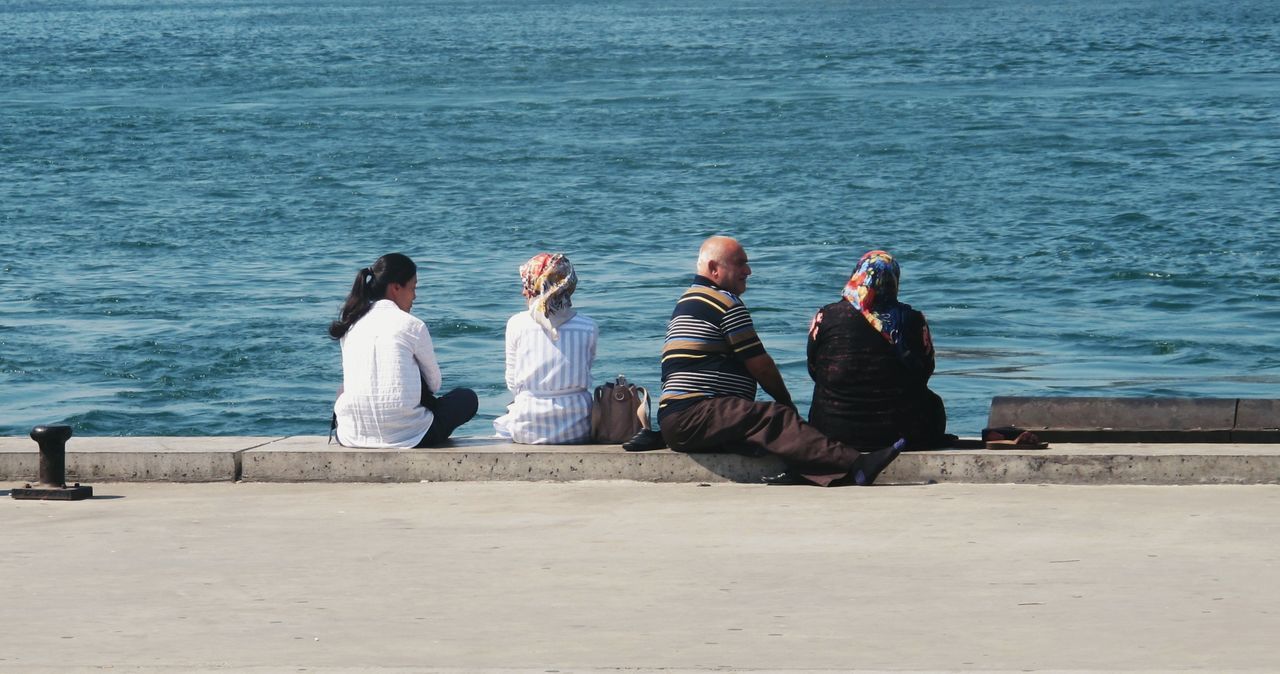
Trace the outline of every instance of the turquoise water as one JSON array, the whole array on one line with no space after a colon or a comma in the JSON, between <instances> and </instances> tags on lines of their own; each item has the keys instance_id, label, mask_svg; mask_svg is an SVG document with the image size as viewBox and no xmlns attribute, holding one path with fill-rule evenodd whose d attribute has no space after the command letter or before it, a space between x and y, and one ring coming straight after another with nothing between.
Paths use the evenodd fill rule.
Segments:
<instances>
[{"instance_id":1,"label":"turquoise water","mask_svg":"<svg viewBox=\"0 0 1280 674\"><path fill-rule=\"evenodd\" d=\"M460 432L483 434L508 400L502 384L502 332L506 317L522 307L515 267L541 249L566 251L580 272L577 305L602 325L597 381L621 373L657 389L658 351L672 303L688 279L699 241L713 232L737 235L746 245L755 273L745 298L802 411L812 391L804 365L804 333L813 310L834 299L860 253L879 246L896 253L903 267L903 298L928 314L940 352L934 387L948 403L952 432L976 434L994 394L1276 397L1280 391L1280 4L1269 0L1169 2L867 1L838 2L298 1L9 0L0 5L0 435L24 434L35 423L70 422L81 435L323 434L340 377L339 352L324 334L357 270L385 251L405 251L422 265L416 314L430 324L448 386L470 386L481 395L481 416Z\"/></svg>"}]
</instances>

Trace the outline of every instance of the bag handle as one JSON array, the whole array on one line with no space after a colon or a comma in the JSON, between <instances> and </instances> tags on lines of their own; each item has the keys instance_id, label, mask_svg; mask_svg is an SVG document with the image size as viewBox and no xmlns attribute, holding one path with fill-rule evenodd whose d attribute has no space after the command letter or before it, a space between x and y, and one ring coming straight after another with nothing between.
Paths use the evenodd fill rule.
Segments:
<instances>
[{"instance_id":1,"label":"bag handle","mask_svg":"<svg viewBox=\"0 0 1280 674\"><path fill-rule=\"evenodd\" d=\"M605 384L595 388L593 396L594 400L591 410L590 427L590 433L592 441L596 441L600 433L603 420L603 407L602 402L605 395Z\"/></svg>"},{"instance_id":2,"label":"bag handle","mask_svg":"<svg viewBox=\"0 0 1280 674\"><path fill-rule=\"evenodd\" d=\"M651 427L650 422L649 395L646 388L639 386L635 386L639 400L636 410L637 417L639 418L642 429L649 430Z\"/></svg>"}]
</instances>

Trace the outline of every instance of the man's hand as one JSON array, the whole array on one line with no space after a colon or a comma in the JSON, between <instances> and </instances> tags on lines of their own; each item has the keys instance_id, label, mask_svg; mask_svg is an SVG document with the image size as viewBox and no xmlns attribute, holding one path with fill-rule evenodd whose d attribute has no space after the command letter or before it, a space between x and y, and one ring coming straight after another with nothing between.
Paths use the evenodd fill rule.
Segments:
<instances>
[{"instance_id":1,"label":"man's hand","mask_svg":"<svg viewBox=\"0 0 1280 674\"><path fill-rule=\"evenodd\" d=\"M757 380L765 391L777 402L795 409L796 407L777 367L775 362L769 354L763 353L744 361L744 365L753 378Z\"/></svg>"}]
</instances>

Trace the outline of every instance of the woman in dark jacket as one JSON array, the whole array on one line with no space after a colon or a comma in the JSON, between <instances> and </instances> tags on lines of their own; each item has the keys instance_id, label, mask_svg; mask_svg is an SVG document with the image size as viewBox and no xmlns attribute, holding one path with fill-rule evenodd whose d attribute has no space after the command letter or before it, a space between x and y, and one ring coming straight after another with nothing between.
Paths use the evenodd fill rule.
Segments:
<instances>
[{"instance_id":1,"label":"woman in dark jacket","mask_svg":"<svg viewBox=\"0 0 1280 674\"><path fill-rule=\"evenodd\" d=\"M933 344L924 314L897 300L900 271L897 263L889 253L875 249L862 256L843 292L843 300L822 307L817 313L810 328L807 351L809 372L815 383L809 422L829 437L862 448L885 447L905 437L908 449L936 448L947 444L945 411L942 399L926 387L935 365Z\"/></svg>"}]
</instances>

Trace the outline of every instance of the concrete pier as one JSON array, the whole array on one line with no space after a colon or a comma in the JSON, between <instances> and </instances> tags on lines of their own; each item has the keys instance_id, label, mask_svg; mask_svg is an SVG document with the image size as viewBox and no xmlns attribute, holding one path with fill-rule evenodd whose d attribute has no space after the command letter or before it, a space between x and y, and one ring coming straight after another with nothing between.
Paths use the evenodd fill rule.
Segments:
<instances>
[{"instance_id":1,"label":"concrete pier","mask_svg":"<svg viewBox=\"0 0 1280 674\"><path fill-rule=\"evenodd\" d=\"M442 448L402 450L353 449L328 444L322 436L282 437L73 437L67 444L67 479L89 483L103 481L146 482L394 482L627 480L670 483L757 482L761 476L777 473L783 466L775 459L746 457L734 454L683 454L664 450L631 454L614 445L534 446L497 443L487 438L461 438ZM884 484L920 484L934 482L1107 485L1280 484L1280 444L1194 443L1055 443L1047 450L948 450L904 453L880 478ZM35 478L38 450L29 438L0 438L0 481L21 482Z\"/></svg>"},{"instance_id":2,"label":"concrete pier","mask_svg":"<svg viewBox=\"0 0 1280 674\"><path fill-rule=\"evenodd\" d=\"M1043 397L998 396L992 399L988 423L990 427L1013 426L1032 431L1042 439L1052 442L1197 442L1220 443L1253 442L1280 443L1280 399L1194 398Z\"/></svg>"},{"instance_id":3,"label":"concrete pier","mask_svg":"<svg viewBox=\"0 0 1280 674\"><path fill-rule=\"evenodd\" d=\"M0 674L218 672L353 674L358 673L678 674L682 672L983 671L1280 672L1280 582L1280 486L1104 487L950 484L838 489L597 481L568 483L466 482L420 484L96 483L94 500L72 503L0 500L0 528L9 540L0 561L6 604L0 612Z\"/></svg>"}]
</instances>

